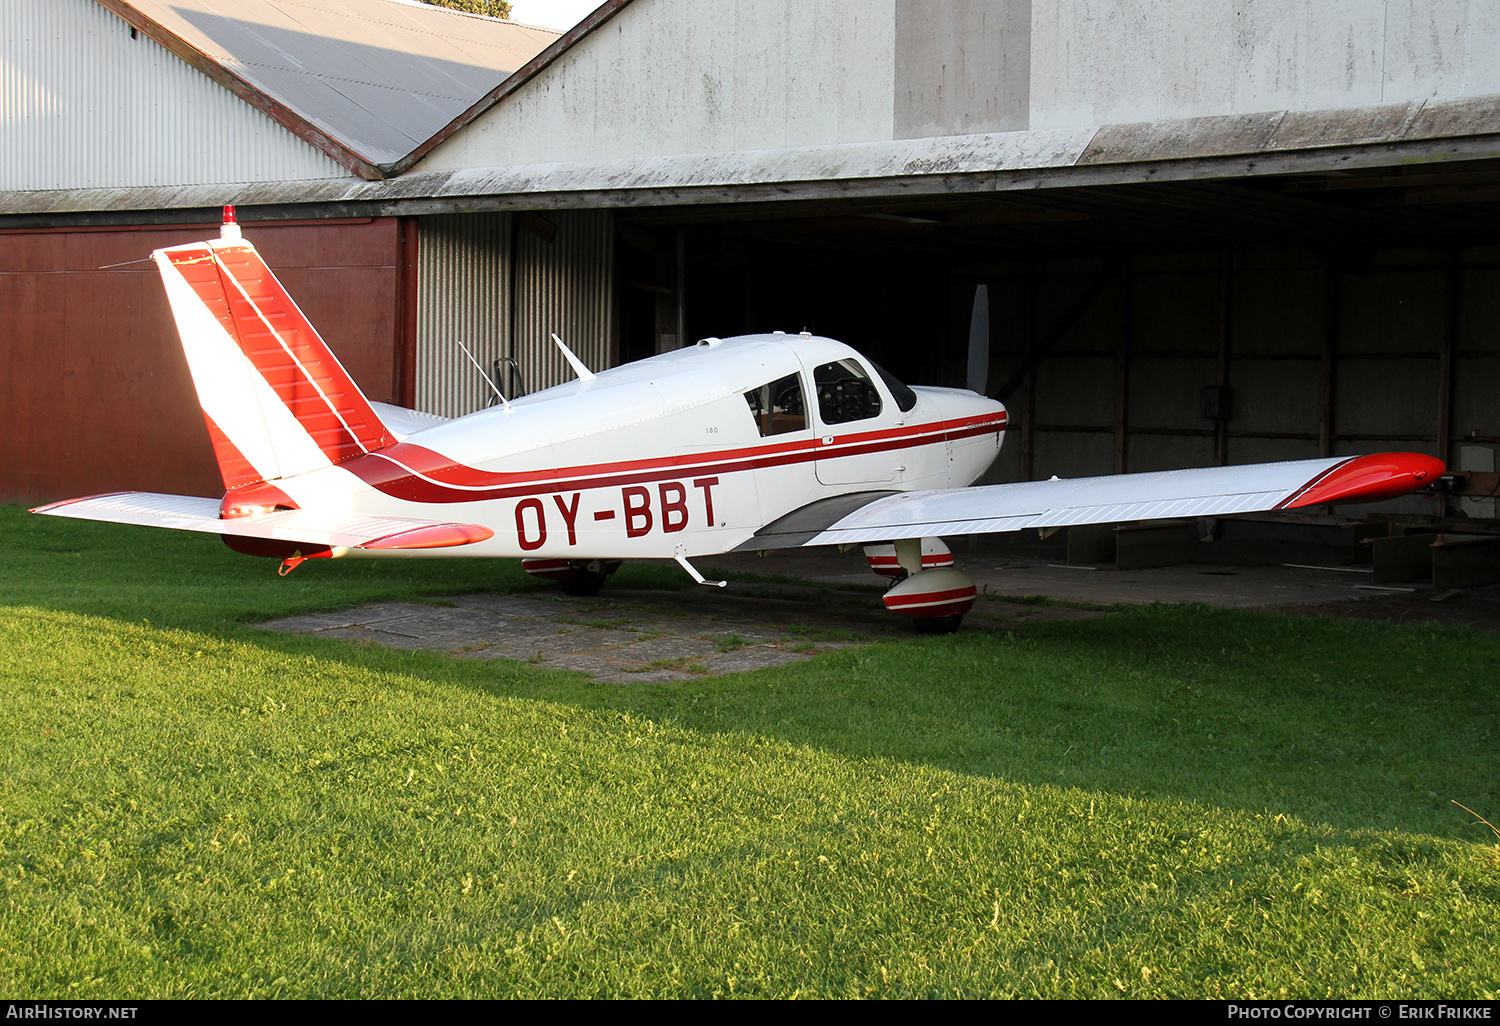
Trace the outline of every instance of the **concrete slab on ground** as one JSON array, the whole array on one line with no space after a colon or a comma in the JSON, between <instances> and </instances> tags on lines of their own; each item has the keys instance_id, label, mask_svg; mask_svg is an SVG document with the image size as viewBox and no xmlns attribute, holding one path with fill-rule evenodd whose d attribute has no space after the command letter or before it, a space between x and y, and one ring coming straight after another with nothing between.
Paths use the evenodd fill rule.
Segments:
<instances>
[{"instance_id":1,"label":"concrete slab on ground","mask_svg":"<svg viewBox=\"0 0 1500 1026\"><path fill-rule=\"evenodd\" d=\"M517 660L587 673L603 681L623 683L690 680L703 676L769 667L808 659L822 649L899 633L907 625L888 621L875 592L853 592L826 603L818 599L827 590L816 586L772 588L740 583L704 602L704 593L619 589L594 597L469 595L436 600L438 604L383 603L356 610L291 617L261 625L266 629L447 652L466 658Z\"/></svg>"},{"instance_id":2,"label":"concrete slab on ground","mask_svg":"<svg viewBox=\"0 0 1500 1026\"><path fill-rule=\"evenodd\" d=\"M760 580L731 580L726 589L643 590L607 586L600 595L586 599L544 592L521 595L464 595L425 604L383 603L356 610L290 617L262 625L265 629L363 641L399 648L444 651L466 658L516 660L589 674L604 683L676 682L797 662L846 645L915 636L910 623L887 612L879 602L883 584L869 572L861 553L828 549L720 556L702 560L701 570L728 575L759 575ZM956 565L974 578L983 597L965 620L964 630L1007 630L1019 624L1088 618L1119 604L1160 602L1287 610L1292 613L1457 623L1488 629L1500 627L1500 590L1495 587L1433 594L1430 589L1375 586L1367 569L1331 565L1225 566L1197 564L1133 571L1071 566L989 550L956 548Z\"/></svg>"}]
</instances>

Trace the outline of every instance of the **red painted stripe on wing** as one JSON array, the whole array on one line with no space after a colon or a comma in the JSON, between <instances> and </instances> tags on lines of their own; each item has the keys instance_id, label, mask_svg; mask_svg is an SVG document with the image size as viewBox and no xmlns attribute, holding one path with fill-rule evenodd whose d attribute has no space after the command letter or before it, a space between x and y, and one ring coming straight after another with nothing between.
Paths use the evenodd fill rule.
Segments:
<instances>
[{"instance_id":1,"label":"red painted stripe on wing","mask_svg":"<svg viewBox=\"0 0 1500 1026\"><path fill-rule=\"evenodd\" d=\"M491 473L462 464L420 445L403 442L344 463L346 469L385 494L408 501L432 503L463 502L636 484L695 475L727 473L915 447L1002 430L1006 422L1004 414L849 435L830 446L822 446L817 438L728 450L714 454L693 453L592 465Z\"/></svg>"}]
</instances>

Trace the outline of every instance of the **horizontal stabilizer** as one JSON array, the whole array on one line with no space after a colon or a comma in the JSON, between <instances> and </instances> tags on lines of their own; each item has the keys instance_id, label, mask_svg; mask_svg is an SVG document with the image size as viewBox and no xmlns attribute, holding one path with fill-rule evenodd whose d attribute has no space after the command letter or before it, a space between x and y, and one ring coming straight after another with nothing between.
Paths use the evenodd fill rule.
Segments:
<instances>
[{"instance_id":1,"label":"horizontal stabilizer","mask_svg":"<svg viewBox=\"0 0 1500 1026\"><path fill-rule=\"evenodd\" d=\"M1006 532L1025 529L1188 517L1211 517L1333 503L1387 499L1406 494L1436 480L1445 471L1442 462L1422 454L1394 453L1374 455L1008 484L888 494L869 492L856 509L829 507L822 518L815 503L766 527L738 548L745 550L890 541L898 539Z\"/></svg>"},{"instance_id":2,"label":"horizontal stabilizer","mask_svg":"<svg viewBox=\"0 0 1500 1026\"><path fill-rule=\"evenodd\" d=\"M286 510L230 519L219 519L220 499L144 492L123 492L63 501L34 509L34 513L116 523L158 527L330 547L375 550L439 548L470 544L490 539L494 532L478 525L378 516L330 515L308 510Z\"/></svg>"}]
</instances>

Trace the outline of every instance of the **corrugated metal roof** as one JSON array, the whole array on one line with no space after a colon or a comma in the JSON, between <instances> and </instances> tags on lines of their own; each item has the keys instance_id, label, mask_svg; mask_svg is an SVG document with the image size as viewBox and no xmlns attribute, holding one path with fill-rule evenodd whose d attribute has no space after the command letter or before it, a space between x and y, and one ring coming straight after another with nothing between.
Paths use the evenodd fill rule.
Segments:
<instances>
[{"instance_id":1,"label":"corrugated metal roof","mask_svg":"<svg viewBox=\"0 0 1500 1026\"><path fill-rule=\"evenodd\" d=\"M381 178L560 37L555 31L403 0L97 0L136 27L365 178Z\"/></svg>"}]
</instances>

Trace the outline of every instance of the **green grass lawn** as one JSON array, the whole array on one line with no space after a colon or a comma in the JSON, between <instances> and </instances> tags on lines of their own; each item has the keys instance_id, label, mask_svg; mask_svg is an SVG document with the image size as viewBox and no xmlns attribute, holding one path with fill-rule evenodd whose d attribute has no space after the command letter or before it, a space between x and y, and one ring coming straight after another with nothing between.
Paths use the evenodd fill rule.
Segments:
<instances>
[{"instance_id":1,"label":"green grass lawn","mask_svg":"<svg viewBox=\"0 0 1500 1026\"><path fill-rule=\"evenodd\" d=\"M0 507L0 890L0 981L24 997L864 996L1495 997L1500 993L1500 845L1452 799L1500 823L1499 638L1455 630L1295 619L1195 607L1150 607L1091 620L852 647L788 667L676 684L604 685L561 671L258 632L244 624L292 612L475 590L531 588L515 564L455 560L310 562L283 580L272 562L233 555L213 538L44 518ZM636 583L664 584L670 571L625 567Z\"/></svg>"}]
</instances>

